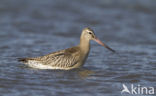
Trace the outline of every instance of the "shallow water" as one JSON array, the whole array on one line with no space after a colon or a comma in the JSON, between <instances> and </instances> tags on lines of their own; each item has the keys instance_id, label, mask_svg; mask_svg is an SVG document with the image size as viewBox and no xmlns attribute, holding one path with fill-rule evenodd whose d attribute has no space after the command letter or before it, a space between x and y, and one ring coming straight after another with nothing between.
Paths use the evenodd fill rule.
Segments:
<instances>
[{"instance_id":1,"label":"shallow water","mask_svg":"<svg viewBox=\"0 0 156 96\"><path fill-rule=\"evenodd\" d=\"M132 84L136 85L156 87L156 26L156 11L155 13L156 5L155 0L114 0L96 0L96 2L92 2L88 0L81 0L77 1L69 0L13 0L15 1L7 0L0 1L0 67L0 96L29 96L27 95L35 96L81 96L121 96L122 84L126 84L128 87ZM32 57L44 55L52 52L73 46L79 43L79 37L83 28L88 26L93 28L97 36L111 47L118 52L114 54L94 42L91 42L92 46L88 59L84 66L84 68L67 71L55 70L39 70L30 68L21 63L17 62L16 58L21 57ZM136 95L123 94L123 96L134 96Z\"/></svg>"}]
</instances>

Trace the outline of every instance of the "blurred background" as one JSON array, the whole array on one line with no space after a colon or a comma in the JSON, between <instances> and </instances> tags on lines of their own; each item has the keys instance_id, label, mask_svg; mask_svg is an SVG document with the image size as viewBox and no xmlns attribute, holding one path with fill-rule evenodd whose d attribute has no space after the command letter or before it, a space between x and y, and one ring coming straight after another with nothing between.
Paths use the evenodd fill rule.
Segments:
<instances>
[{"instance_id":1,"label":"blurred background","mask_svg":"<svg viewBox=\"0 0 156 96\"><path fill-rule=\"evenodd\" d=\"M67 96L71 95L78 96L121 96L122 84L140 84L144 86L152 86L156 88L156 22L156 0L1 0L0 3L0 96L26 96L30 95L35 96ZM32 57L44 55L52 52L74 46L78 44L80 35L83 28L90 27L94 30L96 35L113 49L117 50L117 54L113 54L106 49L93 42L92 42L92 48L88 59L85 65L85 69L67 71L45 70L40 70L29 68L18 62L17 62L16 58L21 57Z\"/></svg>"}]
</instances>

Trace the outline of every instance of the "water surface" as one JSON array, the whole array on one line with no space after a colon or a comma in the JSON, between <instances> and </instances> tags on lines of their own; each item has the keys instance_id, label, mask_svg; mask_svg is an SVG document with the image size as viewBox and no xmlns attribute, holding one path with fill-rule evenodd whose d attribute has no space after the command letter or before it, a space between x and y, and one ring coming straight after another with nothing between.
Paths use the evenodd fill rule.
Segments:
<instances>
[{"instance_id":1,"label":"water surface","mask_svg":"<svg viewBox=\"0 0 156 96\"><path fill-rule=\"evenodd\" d=\"M68 0L13 0L15 1L8 0L0 1L0 67L0 92L1 96L29 96L27 95L36 96L81 96L121 96L122 84L127 84L128 87L131 84L156 87L156 26L156 11L155 13L156 5L155 0L125 0L127 1L119 0L96 0L94 3L89 0L76 0L78 1ZM81 31L85 27L90 27L94 29L97 36L111 47L118 52L114 54L94 42L91 42L92 46L88 59L83 68L69 71L53 70L39 70L30 68L21 63L17 62L16 58L21 57L32 57L44 55L52 52L74 46L78 44ZM123 94L123 96L130 96L127 94Z\"/></svg>"}]
</instances>

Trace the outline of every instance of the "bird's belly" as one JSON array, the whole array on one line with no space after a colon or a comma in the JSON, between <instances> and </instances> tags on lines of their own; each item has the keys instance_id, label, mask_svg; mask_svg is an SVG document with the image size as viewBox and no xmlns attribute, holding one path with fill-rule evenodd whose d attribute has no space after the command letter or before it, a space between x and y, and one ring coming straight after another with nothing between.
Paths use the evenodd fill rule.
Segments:
<instances>
[{"instance_id":1,"label":"bird's belly","mask_svg":"<svg viewBox=\"0 0 156 96\"><path fill-rule=\"evenodd\" d=\"M45 65L40 62L36 61L29 61L26 63L24 63L30 67L40 69L55 69L53 67L49 65Z\"/></svg>"},{"instance_id":2,"label":"bird's belly","mask_svg":"<svg viewBox=\"0 0 156 96\"><path fill-rule=\"evenodd\" d=\"M27 61L29 62L25 63L26 65L33 68L42 69L56 69L69 70L77 67L74 66L70 67L63 67L53 66L49 64L48 66L48 64L44 64L38 61Z\"/></svg>"}]
</instances>

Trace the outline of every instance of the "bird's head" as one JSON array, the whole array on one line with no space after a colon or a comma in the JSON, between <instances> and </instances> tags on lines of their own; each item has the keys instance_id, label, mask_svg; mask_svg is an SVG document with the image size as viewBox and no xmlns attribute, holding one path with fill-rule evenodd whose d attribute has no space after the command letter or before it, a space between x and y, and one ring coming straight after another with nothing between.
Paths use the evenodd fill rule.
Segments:
<instances>
[{"instance_id":1,"label":"bird's head","mask_svg":"<svg viewBox=\"0 0 156 96\"><path fill-rule=\"evenodd\" d=\"M102 43L103 42L99 40L95 35L94 31L92 29L87 27L88 28L84 28L82 31L82 35L81 35L83 39L85 39L89 41L92 40L96 41L97 43L103 46L113 52L116 52L108 46L106 44Z\"/></svg>"},{"instance_id":2,"label":"bird's head","mask_svg":"<svg viewBox=\"0 0 156 96\"><path fill-rule=\"evenodd\" d=\"M95 37L94 31L91 29L87 27L88 28L84 28L82 31L82 35L85 39L89 40L93 40Z\"/></svg>"}]
</instances>

